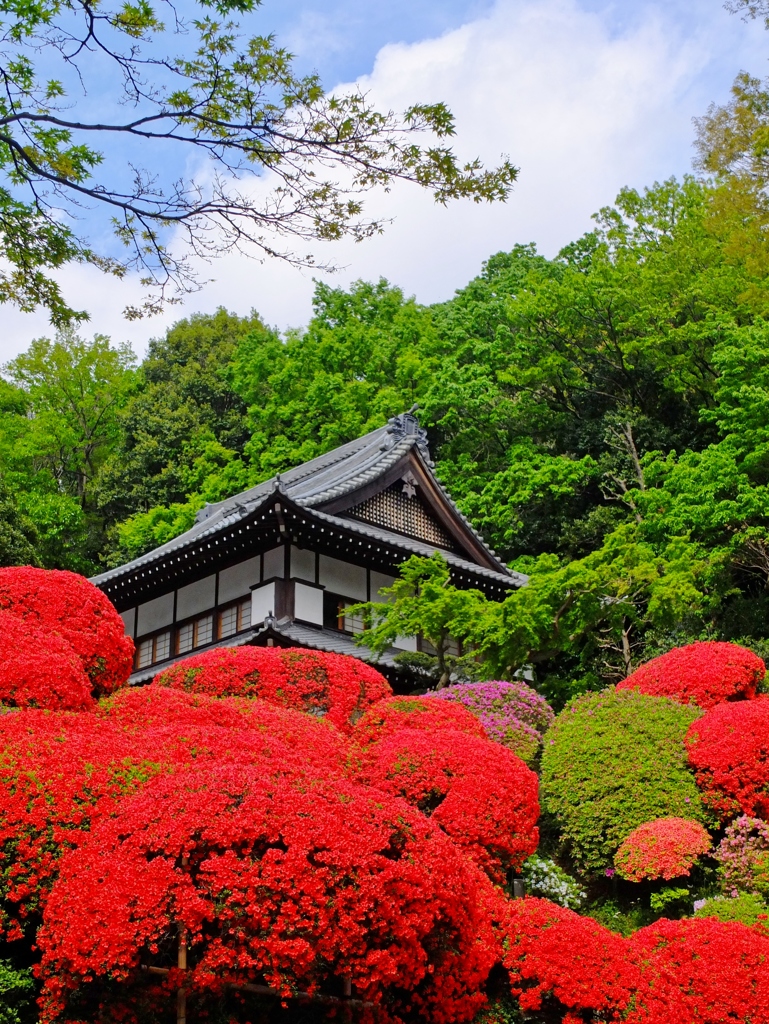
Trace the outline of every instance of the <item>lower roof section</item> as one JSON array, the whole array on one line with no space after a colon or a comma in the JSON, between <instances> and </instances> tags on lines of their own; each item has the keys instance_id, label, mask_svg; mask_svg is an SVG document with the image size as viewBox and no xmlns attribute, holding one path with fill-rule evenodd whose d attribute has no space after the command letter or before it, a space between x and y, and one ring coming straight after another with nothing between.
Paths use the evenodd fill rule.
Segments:
<instances>
[{"instance_id":1,"label":"lower roof section","mask_svg":"<svg viewBox=\"0 0 769 1024\"><path fill-rule=\"evenodd\" d=\"M395 658L399 652L396 648L387 648L379 658L368 648L357 644L352 636L335 630L300 623L287 618L279 620L268 617L262 626L199 649L192 654L185 654L134 672L129 679L129 685L142 685L148 683L159 673L182 661L216 649L249 645L262 646L298 647L351 656L382 669L397 670L399 666Z\"/></svg>"}]
</instances>

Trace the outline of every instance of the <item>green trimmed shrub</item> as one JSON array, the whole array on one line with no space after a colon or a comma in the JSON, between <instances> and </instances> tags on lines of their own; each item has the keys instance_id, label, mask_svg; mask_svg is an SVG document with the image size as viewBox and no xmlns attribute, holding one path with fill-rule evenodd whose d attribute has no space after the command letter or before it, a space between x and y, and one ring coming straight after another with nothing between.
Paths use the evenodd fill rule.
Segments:
<instances>
[{"instance_id":1,"label":"green trimmed shrub","mask_svg":"<svg viewBox=\"0 0 769 1024\"><path fill-rule=\"evenodd\" d=\"M30 969L17 969L11 961L0 960L0 1024L30 1024L38 1018L35 1009L36 986Z\"/></svg>"},{"instance_id":2,"label":"green trimmed shrub","mask_svg":"<svg viewBox=\"0 0 769 1024\"><path fill-rule=\"evenodd\" d=\"M718 896L697 902L694 916L698 918L711 917L723 922L739 922L749 926L756 927L769 928L769 908L762 899L754 894L744 892L740 892L734 897Z\"/></svg>"},{"instance_id":3,"label":"green trimmed shrub","mask_svg":"<svg viewBox=\"0 0 769 1024\"><path fill-rule=\"evenodd\" d=\"M648 696L633 690L619 692L612 688L600 692L584 694L568 703L544 738L540 800L545 810L556 817L562 838L577 868L589 875L608 869L611 874L612 859L621 842L639 825L661 817L684 817L704 822L706 818L693 775L688 768L684 739L690 725L703 713L693 706L680 705L667 698Z\"/></svg>"}]
</instances>

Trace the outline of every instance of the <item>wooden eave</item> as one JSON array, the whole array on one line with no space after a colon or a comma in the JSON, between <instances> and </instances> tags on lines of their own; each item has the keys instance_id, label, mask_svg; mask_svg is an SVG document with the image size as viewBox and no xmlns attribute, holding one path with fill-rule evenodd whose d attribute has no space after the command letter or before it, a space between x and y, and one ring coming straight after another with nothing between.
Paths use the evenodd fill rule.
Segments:
<instances>
[{"instance_id":1,"label":"wooden eave","mask_svg":"<svg viewBox=\"0 0 769 1024\"><path fill-rule=\"evenodd\" d=\"M400 461L379 478L348 494L318 506L319 510L339 516L398 482L409 470L415 478L422 499L433 516L455 543L459 552L464 554L468 559L496 572L500 572L500 564L490 553L486 547L468 527L437 482L433 473L427 468L417 450L413 447Z\"/></svg>"}]
</instances>

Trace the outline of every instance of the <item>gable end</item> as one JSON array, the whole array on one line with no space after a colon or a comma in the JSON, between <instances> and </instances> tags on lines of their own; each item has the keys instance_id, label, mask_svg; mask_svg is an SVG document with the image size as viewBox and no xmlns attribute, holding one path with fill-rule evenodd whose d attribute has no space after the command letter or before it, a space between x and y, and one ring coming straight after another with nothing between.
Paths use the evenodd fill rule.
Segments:
<instances>
[{"instance_id":1,"label":"gable end","mask_svg":"<svg viewBox=\"0 0 769 1024\"><path fill-rule=\"evenodd\" d=\"M413 486L407 481L393 484L345 511L343 517L349 517L427 542L443 549L457 553L457 547L447 530L439 523L416 493Z\"/></svg>"}]
</instances>

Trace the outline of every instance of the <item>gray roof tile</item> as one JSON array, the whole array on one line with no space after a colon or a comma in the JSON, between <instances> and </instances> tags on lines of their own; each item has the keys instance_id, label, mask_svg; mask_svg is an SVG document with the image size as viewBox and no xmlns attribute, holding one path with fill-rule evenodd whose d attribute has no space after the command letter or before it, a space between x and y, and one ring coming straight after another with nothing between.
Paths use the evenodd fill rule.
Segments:
<instances>
[{"instance_id":1,"label":"gray roof tile","mask_svg":"<svg viewBox=\"0 0 769 1024\"><path fill-rule=\"evenodd\" d=\"M414 448L430 470L447 502L489 554L499 568L495 571L440 549L447 561L456 568L510 585L521 585L528 578L509 570L487 545L459 510L432 470L425 432L411 412L392 419L384 426L338 448L223 501L208 505L198 513L198 520L190 530L129 563L93 577L93 583L100 585L149 566L236 523L277 494L282 494L313 515L412 553L432 555L436 547L368 524L321 513L317 506L354 491L365 483L379 478Z\"/></svg>"}]
</instances>

